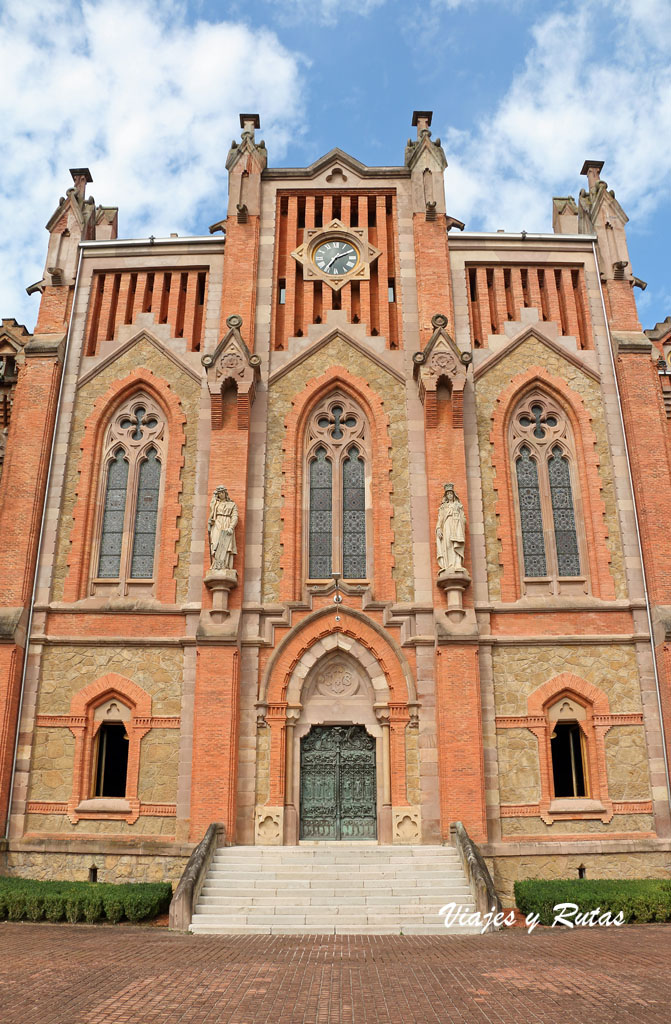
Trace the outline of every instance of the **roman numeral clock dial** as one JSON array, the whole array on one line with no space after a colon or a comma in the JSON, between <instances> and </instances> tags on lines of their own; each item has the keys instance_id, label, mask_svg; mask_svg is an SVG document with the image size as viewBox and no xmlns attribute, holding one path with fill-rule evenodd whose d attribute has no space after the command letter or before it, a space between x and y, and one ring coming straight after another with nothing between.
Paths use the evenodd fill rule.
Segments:
<instances>
[{"instance_id":1,"label":"roman numeral clock dial","mask_svg":"<svg viewBox=\"0 0 671 1024\"><path fill-rule=\"evenodd\" d=\"M336 292L352 281L370 280L371 265L380 255L381 251L368 241L367 227L349 226L335 218L329 224L304 229L303 243L290 254L302 266L304 280L321 281Z\"/></svg>"},{"instance_id":2,"label":"roman numeral clock dial","mask_svg":"<svg viewBox=\"0 0 671 1024\"><path fill-rule=\"evenodd\" d=\"M322 242L314 251L313 259L317 267L323 272L332 276L338 276L346 274L354 270L359 261L359 254L354 245L349 242L339 239L333 239Z\"/></svg>"}]
</instances>

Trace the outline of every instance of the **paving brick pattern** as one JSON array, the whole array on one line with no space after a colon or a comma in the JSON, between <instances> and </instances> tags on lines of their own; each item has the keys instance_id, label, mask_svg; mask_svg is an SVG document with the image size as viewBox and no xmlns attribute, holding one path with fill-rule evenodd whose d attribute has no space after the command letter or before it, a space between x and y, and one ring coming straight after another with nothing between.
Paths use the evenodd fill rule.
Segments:
<instances>
[{"instance_id":1,"label":"paving brick pattern","mask_svg":"<svg viewBox=\"0 0 671 1024\"><path fill-rule=\"evenodd\" d=\"M3 1024L267 1024L431 1024L435 1022L482 1022L496 1024L668 1024L671 999L671 927L662 924L575 932L538 929L530 936L517 929L485 936L305 936L186 936L152 928L4 923L0 925L0 1019Z\"/></svg>"}]
</instances>

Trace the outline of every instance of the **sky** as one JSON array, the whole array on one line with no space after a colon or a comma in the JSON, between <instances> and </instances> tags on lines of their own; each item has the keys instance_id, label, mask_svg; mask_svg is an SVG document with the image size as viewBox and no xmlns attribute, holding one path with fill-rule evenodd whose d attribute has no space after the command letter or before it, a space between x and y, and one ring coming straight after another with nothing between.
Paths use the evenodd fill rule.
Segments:
<instances>
[{"instance_id":1,"label":"sky","mask_svg":"<svg viewBox=\"0 0 671 1024\"><path fill-rule=\"evenodd\" d=\"M472 230L551 231L552 195L576 195L585 182L579 173L585 158L604 160L603 176L629 216L628 237L633 274L649 283L646 292L635 292L644 329L671 315L668 239L671 234L671 3L667 0L251 0L227 3L199 0L0 0L0 120L4 150L0 180L0 317L13 317L33 329L39 298L26 296L25 287L42 278L47 242L44 226L71 182L69 167L89 166L94 180L88 191L101 204L119 206L119 237L204 234L226 211L226 157L231 140L240 136L238 112L259 112L271 166L305 166L337 145L368 165L401 164L413 109L434 110L432 133L441 139L447 155L447 211Z\"/></svg>"}]
</instances>

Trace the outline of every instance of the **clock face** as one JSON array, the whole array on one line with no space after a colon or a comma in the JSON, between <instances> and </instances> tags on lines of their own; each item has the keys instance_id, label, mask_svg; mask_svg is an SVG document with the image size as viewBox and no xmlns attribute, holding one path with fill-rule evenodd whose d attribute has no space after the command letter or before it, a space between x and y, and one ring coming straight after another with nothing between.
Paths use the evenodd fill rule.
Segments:
<instances>
[{"instance_id":1,"label":"clock face","mask_svg":"<svg viewBox=\"0 0 671 1024\"><path fill-rule=\"evenodd\" d=\"M322 242L315 250L312 257L315 264L321 271L332 276L342 276L352 271L359 262L359 252L352 243L339 239L333 239Z\"/></svg>"}]
</instances>

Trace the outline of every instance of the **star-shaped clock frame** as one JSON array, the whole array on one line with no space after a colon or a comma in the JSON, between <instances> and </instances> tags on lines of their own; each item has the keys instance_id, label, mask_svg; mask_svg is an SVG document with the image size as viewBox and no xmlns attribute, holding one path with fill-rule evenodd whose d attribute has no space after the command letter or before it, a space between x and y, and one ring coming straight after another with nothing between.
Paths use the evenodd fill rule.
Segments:
<instances>
[{"instance_id":1,"label":"star-shaped clock frame","mask_svg":"<svg viewBox=\"0 0 671 1024\"><path fill-rule=\"evenodd\" d=\"M337 292L346 284L353 281L369 280L371 264L381 255L381 251L369 242L366 228L348 227L339 220L334 218L329 224L319 227L305 229L303 243L290 254L303 268L304 280L323 281ZM337 275L330 274L320 268L315 261L314 256L318 248L330 240L338 240L349 243L356 249L359 257L357 263L349 272Z\"/></svg>"}]
</instances>

